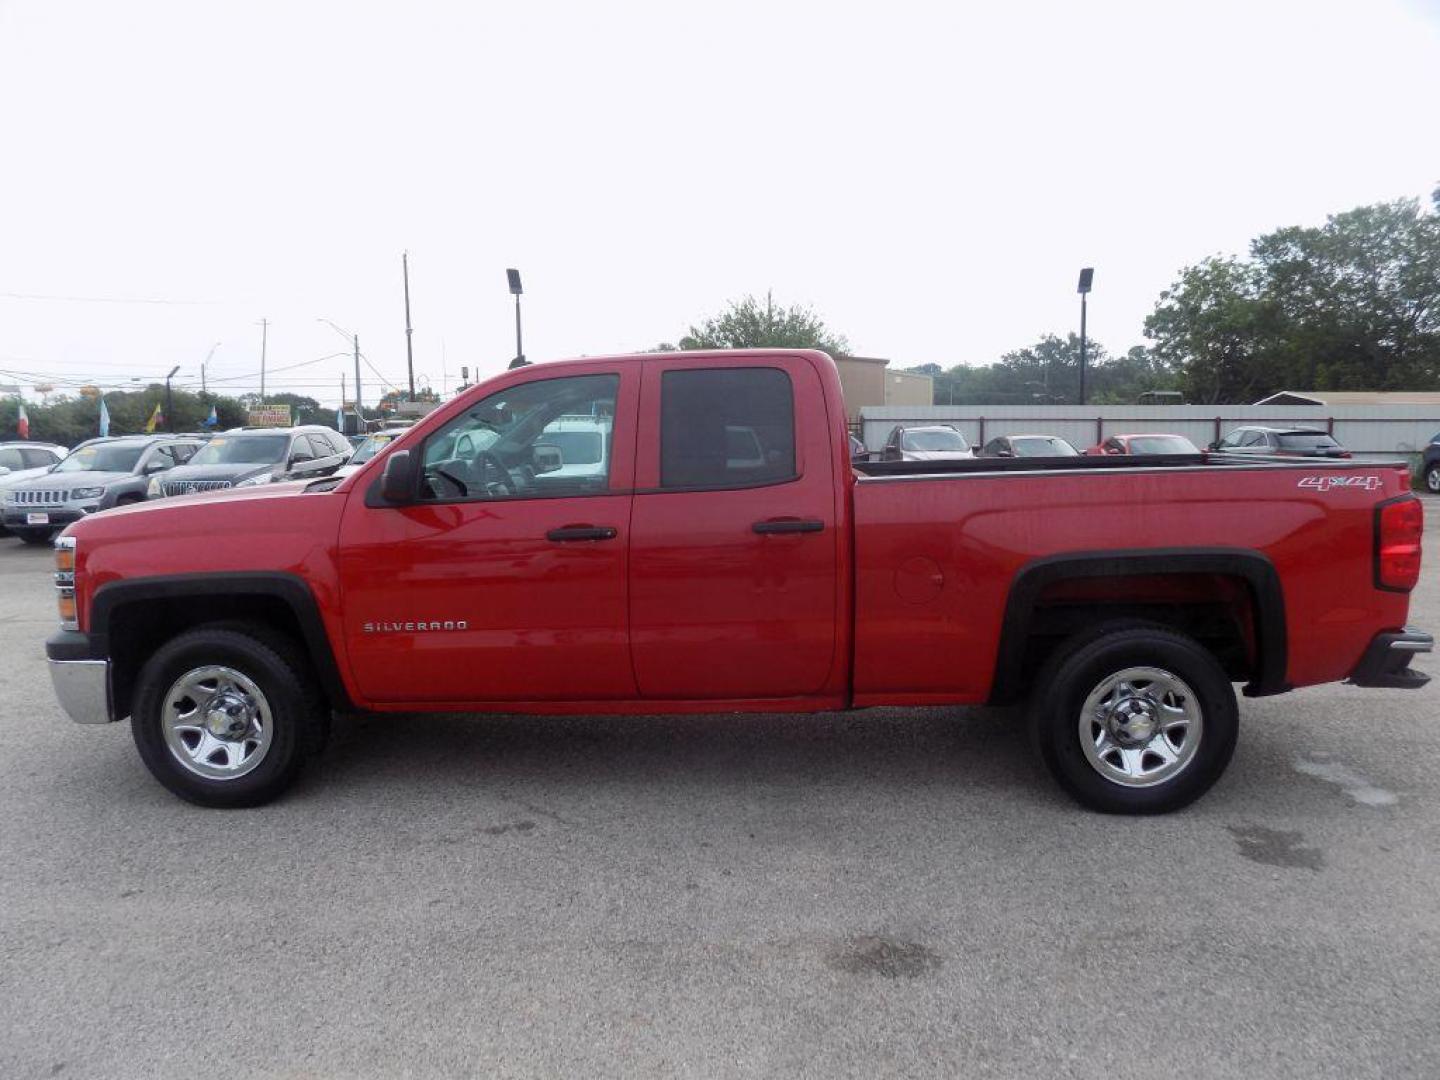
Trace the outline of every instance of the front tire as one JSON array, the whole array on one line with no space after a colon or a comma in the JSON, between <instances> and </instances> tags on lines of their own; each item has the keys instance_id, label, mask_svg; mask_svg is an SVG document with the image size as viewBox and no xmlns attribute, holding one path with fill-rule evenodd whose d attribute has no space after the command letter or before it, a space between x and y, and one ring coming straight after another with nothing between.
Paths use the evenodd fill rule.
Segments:
<instances>
[{"instance_id":1,"label":"front tire","mask_svg":"<svg viewBox=\"0 0 1440 1080\"><path fill-rule=\"evenodd\" d=\"M1184 807L1208 791L1222 775L1233 754L1238 736L1238 711L1233 688L1216 659L1193 639L1165 628L1132 623L1100 628L1061 646L1048 662L1038 681L1031 708L1032 733L1045 766L1065 790L1084 805L1102 812L1136 814L1164 813Z\"/></svg>"},{"instance_id":2,"label":"front tire","mask_svg":"<svg viewBox=\"0 0 1440 1080\"><path fill-rule=\"evenodd\" d=\"M293 784L306 760L322 749L329 717L306 665L287 659L299 649L287 639L271 635L262 627L239 624L214 624L182 633L158 649L140 672L135 688L131 728L142 760L155 778L174 794L197 805L220 808L256 807L275 799Z\"/></svg>"},{"instance_id":3,"label":"front tire","mask_svg":"<svg viewBox=\"0 0 1440 1080\"><path fill-rule=\"evenodd\" d=\"M1435 494L1440 494L1440 461L1428 467L1425 474L1425 485L1428 491Z\"/></svg>"}]
</instances>

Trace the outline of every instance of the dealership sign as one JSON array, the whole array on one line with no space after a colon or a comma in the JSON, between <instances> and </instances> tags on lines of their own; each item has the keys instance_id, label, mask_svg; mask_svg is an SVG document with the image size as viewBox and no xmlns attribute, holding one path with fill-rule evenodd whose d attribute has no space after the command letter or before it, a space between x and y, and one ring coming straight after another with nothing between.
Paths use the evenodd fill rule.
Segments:
<instances>
[{"instance_id":1,"label":"dealership sign","mask_svg":"<svg viewBox=\"0 0 1440 1080\"><path fill-rule=\"evenodd\" d=\"M290 405L271 405L248 409L247 417L247 426L254 427L287 427L292 425Z\"/></svg>"}]
</instances>

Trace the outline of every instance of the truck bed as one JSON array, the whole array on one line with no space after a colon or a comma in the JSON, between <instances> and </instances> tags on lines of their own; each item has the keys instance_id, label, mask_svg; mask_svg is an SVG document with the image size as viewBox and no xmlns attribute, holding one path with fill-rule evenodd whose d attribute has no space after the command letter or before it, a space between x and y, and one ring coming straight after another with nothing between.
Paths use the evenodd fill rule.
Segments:
<instances>
[{"instance_id":1,"label":"truck bed","mask_svg":"<svg viewBox=\"0 0 1440 1080\"><path fill-rule=\"evenodd\" d=\"M1247 672L1251 693L1343 679L1356 668L1378 625L1403 627L1407 597L1375 589L1372 571L1376 503L1408 491L1408 472L1401 463L1296 459L1281 461L1223 455L1167 456L856 463L852 488L855 558L854 692L857 705L900 700L915 704L1004 700L1023 687L1005 686L1006 642L1016 622L1040 614L1053 619L1112 601L1139 617L1180 605L1230 605L1252 655L1267 633L1270 669ZM1258 619L1270 607L1284 613L1268 630ZM1081 581L1064 580L1068 566ZM1186 570L1176 586L1173 568Z\"/></svg>"}]
</instances>

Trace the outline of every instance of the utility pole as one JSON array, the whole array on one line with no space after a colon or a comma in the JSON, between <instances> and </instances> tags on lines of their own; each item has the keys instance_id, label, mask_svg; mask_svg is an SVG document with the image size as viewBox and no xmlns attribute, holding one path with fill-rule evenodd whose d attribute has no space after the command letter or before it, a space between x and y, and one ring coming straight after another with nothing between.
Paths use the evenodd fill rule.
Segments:
<instances>
[{"instance_id":1,"label":"utility pole","mask_svg":"<svg viewBox=\"0 0 1440 1080\"><path fill-rule=\"evenodd\" d=\"M413 363L411 315L410 308L410 298L408 280L408 252L402 252L402 268L403 272L406 328L407 366L409 382L409 400L413 402L415 398Z\"/></svg>"},{"instance_id":2,"label":"utility pole","mask_svg":"<svg viewBox=\"0 0 1440 1080\"><path fill-rule=\"evenodd\" d=\"M344 425L343 421L344 411L344 404L346 393L346 375L342 369L341 376L341 392L340 405L337 414L341 419L341 434L344 434Z\"/></svg>"},{"instance_id":3,"label":"utility pole","mask_svg":"<svg viewBox=\"0 0 1440 1080\"><path fill-rule=\"evenodd\" d=\"M260 323L262 331L261 369L260 392L260 403L263 407L265 399L265 377L268 323L268 319L262 319Z\"/></svg>"},{"instance_id":4,"label":"utility pole","mask_svg":"<svg viewBox=\"0 0 1440 1080\"><path fill-rule=\"evenodd\" d=\"M357 434L365 434L365 422L363 414L363 403L360 362L361 356L357 333L353 338L354 346L354 356L356 391L356 397L355 402L358 427Z\"/></svg>"}]
</instances>

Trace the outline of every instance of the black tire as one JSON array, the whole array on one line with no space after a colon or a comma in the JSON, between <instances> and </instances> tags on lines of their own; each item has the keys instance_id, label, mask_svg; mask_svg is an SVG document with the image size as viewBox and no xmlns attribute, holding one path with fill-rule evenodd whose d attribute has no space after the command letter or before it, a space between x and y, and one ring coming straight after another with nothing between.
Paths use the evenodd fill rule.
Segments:
<instances>
[{"instance_id":1,"label":"black tire","mask_svg":"<svg viewBox=\"0 0 1440 1080\"><path fill-rule=\"evenodd\" d=\"M56 533L56 529L16 528L12 530L26 545L39 546L51 544Z\"/></svg>"},{"instance_id":2,"label":"black tire","mask_svg":"<svg viewBox=\"0 0 1440 1080\"><path fill-rule=\"evenodd\" d=\"M1427 467L1425 474L1425 486L1430 493L1440 494L1440 461Z\"/></svg>"},{"instance_id":3,"label":"black tire","mask_svg":"<svg viewBox=\"0 0 1440 1080\"><path fill-rule=\"evenodd\" d=\"M1060 785L1079 802L1097 811L1130 814L1162 814L1187 806L1210 789L1222 775L1233 754L1238 736L1238 709L1233 688L1216 658L1193 639L1160 626L1128 622L1103 625L1060 646L1046 663L1036 683L1030 709L1031 733L1043 762ZM1167 778L1142 786L1128 786L1102 773L1103 762L1092 764L1082 743L1081 718L1087 698L1108 679L1132 667L1158 669L1179 679L1191 693L1200 717L1200 736L1183 767Z\"/></svg>"},{"instance_id":4,"label":"black tire","mask_svg":"<svg viewBox=\"0 0 1440 1080\"><path fill-rule=\"evenodd\" d=\"M131 721L132 735L144 763L157 780L178 797L198 805L217 808L235 808L259 806L279 797L293 784L307 760L322 751L328 733L329 713L298 644L259 625L217 622L182 633L160 647L142 669L135 685ZM256 767L243 775L225 779L205 778L184 765L166 743L163 712L167 692L185 673L210 664L230 668L251 680L264 696L271 718L270 744Z\"/></svg>"}]
</instances>

